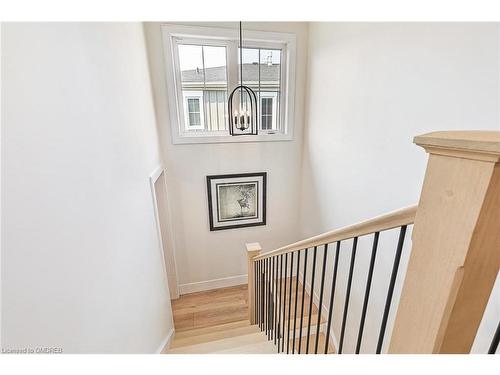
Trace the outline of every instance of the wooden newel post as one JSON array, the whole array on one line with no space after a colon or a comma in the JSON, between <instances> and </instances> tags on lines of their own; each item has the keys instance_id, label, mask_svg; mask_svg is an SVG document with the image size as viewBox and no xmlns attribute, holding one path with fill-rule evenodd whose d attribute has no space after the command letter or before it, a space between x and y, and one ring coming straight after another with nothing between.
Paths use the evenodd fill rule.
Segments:
<instances>
[{"instance_id":1,"label":"wooden newel post","mask_svg":"<svg viewBox=\"0 0 500 375\"><path fill-rule=\"evenodd\" d=\"M249 316L250 324L256 324L255 309L255 278L255 264L253 258L259 255L261 251L261 247L259 243L249 243L245 245L247 249L248 269L248 304Z\"/></svg>"},{"instance_id":2,"label":"wooden newel post","mask_svg":"<svg viewBox=\"0 0 500 375\"><path fill-rule=\"evenodd\" d=\"M389 353L469 353L500 267L500 132L476 131L433 132L415 138L414 142L429 152L429 159L413 231L411 255L390 344Z\"/></svg>"}]
</instances>

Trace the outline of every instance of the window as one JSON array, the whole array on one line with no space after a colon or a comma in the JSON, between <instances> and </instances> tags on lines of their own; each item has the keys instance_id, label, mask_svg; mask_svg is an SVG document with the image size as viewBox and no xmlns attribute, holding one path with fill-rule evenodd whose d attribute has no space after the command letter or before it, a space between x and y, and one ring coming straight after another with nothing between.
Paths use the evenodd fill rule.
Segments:
<instances>
[{"instance_id":1,"label":"window","mask_svg":"<svg viewBox=\"0 0 500 375\"><path fill-rule=\"evenodd\" d=\"M264 130L268 130L272 128L273 111L273 107L272 105L273 99L271 98L265 98L265 97L261 99L261 129Z\"/></svg>"},{"instance_id":2,"label":"window","mask_svg":"<svg viewBox=\"0 0 500 375\"><path fill-rule=\"evenodd\" d=\"M270 131L277 130L277 118L279 114L277 107L277 102L278 93L274 92L260 92L260 118L261 130L265 131L266 130Z\"/></svg>"},{"instance_id":3,"label":"window","mask_svg":"<svg viewBox=\"0 0 500 375\"><path fill-rule=\"evenodd\" d=\"M186 130L191 131L199 130L203 130L204 119L203 104L203 91L183 91L183 95L184 99L183 104Z\"/></svg>"},{"instance_id":4,"label":"window","mask_svg":"<svg viewBox=\"0 0 500 375\"><path fill-rule=\"evenodd\" d=\"M188 98L188 111L189 127L200 126L202 125L201 119L200 104L200 100L197 98Z\"/></svg>"},{"instance_id":5,"label":"window","mask_svg":"<svg viewBox=\"0 0 500 375\"><path fill-rule=\"evenodd\" d=\"M163 25L162 30L164 39L168 94L171 116L173 143L198 143L291 140L293 133L293 101L295 50L295 36L291 34L249 31L243 31L243 49L241 62L237 29L222 29L173 25ZM240 68L242 72L243 83L254 90L258 99L257 104L259 136L232 137L229 135L227 105L228 94L240 83Z\"/></svg>"}]
</instances>

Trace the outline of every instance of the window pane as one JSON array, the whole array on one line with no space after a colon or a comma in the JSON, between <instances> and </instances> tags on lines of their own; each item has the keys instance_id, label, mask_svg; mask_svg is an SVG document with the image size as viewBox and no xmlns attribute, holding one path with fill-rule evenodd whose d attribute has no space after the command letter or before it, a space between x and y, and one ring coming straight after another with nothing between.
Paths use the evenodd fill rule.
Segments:
<instances>
[{"instance_id":1,"label":"window pane","mask_svg":"<svg viewBox=\"0 0 500 375\"><path fill-rule=\"evenodd\" d=\"M226 51L225 47L203 46L204 62L206 84L211 83L212 85L218 83L222 84L226 86L227 79L226 72Z\"/></svg>"},{"instance_id":2,"label":"window pane","mask_svg":"<svg viewBox=\"0 0 500 375\"><path fill-rule=\"evenodd\" d=\"M241 73L243 74L243 84L248 86L252 88L256 93L259 89L259 49L253 48L243 48L242 54L243 62L242 72L241 72L240 61L240 55L238 55L238 76L241 80ZM238 47L238 54L240 53Z\"/></svg>"},{"instance_id":3,"label":"window pane","mask_svg":"<svg viewBox=\"0 0 500 375\"><path fill-rule=\"evenodd\" d=\"M199 103L200 103L199 99L188 99L188 111L191 112L195 112L199 113L200 111L200 107Z\"/></svg>"},{"instance_id":4,"label":"window pane","mask_svg":"<svg viewBox=\"0 0 500 375\"><path fill-rule=\"evenodd\" d=\"M226 47L214 46L203 46L205 73L204 101L205 115L205 129L211 131L227 130L227 74Z\"/></svg>"},{"instance_id":5,"label":"window pane","mask_svg":"<svg viewBox=\"0 0 500 375\"><path fill-rule=\"evenodd\" d=\"M264 116L268 115L272 115L272 99L270 98L262 98L262 115Z\"/></svg>"},{"instance_id":6,"label":"window pane","mask_svg":"<svg viewBox=\"0 0 500 375\"><path fill-rule=\"evenodd\" d=\"M269 98L266 102L267 107L262 109L262 113L270 116L267 120L265 127L263 122L262 129L272 129L276 130L279 126L280 116L279 118L280 110L281 70L281 50L261 49L260 52L260 85L261 95L268 95L273 97L276 102L273 107L273 99ZM274 123L272 119L273 115L275 119Z\"/></svg>"},{"instance_id":7,"label":"window pane","mask_svg":"<svg viewBox=\"0 0 500 375\"><path fill-rule=\"evenodd\" d=\"M178 47L179 53L179 62L181 73L181 79L183 88L186 86L193 86L189 84L196 82L200 83L204 83L203 59L202 52L202 46L190 45L184 45L180 44Z\"/></svg>"},{"instance_id":8,"label":"window pane","mask_svg":"<svg viewBox=\"0 0 500 375\"><path fill-rule=\"evenodd\" d=\"M196 99L188 99L185 119L186 125L195 126L193 125L201 126L207 131L216 131L227 130L227 69L226 46L211 46L178 44L179 58L179 64L181 72L181 85L184 97L193 95L194 91L200 96L200 100ZM191 112L197 112L198 116L191 116ZM204 124L201 123L201 118L204 118Z\"/></svg>"},{"instance_id":9,"label":"window pane","mask_svg":"<svg viewBox=\"0 0 500 375\"><path fill-rule=\"evenodd\" d=\"M261 99L261 129L266 130L268 130L272 129L273 103L273 98L271 98L265 97Z\"/></svg>"},{"instance_id":10,"label":"window pane","mask_svg":"<svg viewBox=\"0 0 500 375\"><path fill-rule=\"evenodd\" d=\"M201 125L201 121L200 114L198 113L189 113L189 125L192 126L197 126Z\"/></svg>"},{"instance_id":11,"label":"window pane","mask_svg":"<svg viewBox=\"0 0 500 375\"><path fill-rule=\"evenodd\" d=\"M260 128L266 130L277 129L280 125L279 124L281 79L281 50L275 49L243 48L242 54L243 66L238 65L238 69L242 68L243 84L248 86L255 91L258 101L258 111L261 123ZM265 96L272 96L265 101ZM240 55L237 60L240 62ZM238 70L238 77L241 75ZM271 116L265 119L264 116ZM248 106L248 102L243 104ZM273 115L275 120L273 122Z\"/></svg>"},{"instance_id":12,"label":"window pane","mask_svg":"<svg viewBox=\"0 0 500 375\"><path fill-rule=\"evenodd\" d=\"M261 86L266 88L270 87L274 89L278 89L280 85L281 63L281 50L266 50L262 49L260 52L260 66Z\"/></svg>"},{"instance_id":13,"label":"window pane","mask_svg":"<svg viewBox=\"0 0 500 375\"><path fill-rule=\"evenodd\" d=\"M262 124L261 126L263 130L266 130L271 129L271 118L267 116L262 116Z\"/></svg>"}]
</instances>

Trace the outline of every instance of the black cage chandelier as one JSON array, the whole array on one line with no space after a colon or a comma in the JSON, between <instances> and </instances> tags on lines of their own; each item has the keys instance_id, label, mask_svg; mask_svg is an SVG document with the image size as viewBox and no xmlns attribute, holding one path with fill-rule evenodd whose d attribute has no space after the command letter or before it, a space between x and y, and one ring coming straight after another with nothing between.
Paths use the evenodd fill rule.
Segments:
<instances>
[{"instance_id":1,"label":"black cage chandelier","mask_svg":"<svg viewBox=\"0 0 500 375\"><path fill-rule=\"evenodd\" d=\"M239 38L240 60L240 84L233 90L229 96L228 101L229 131L231 136L248 135L258 135L258 126L257 122L258 118L257 109L257 97L255 93L250 87L243 85L243 61L242 30L242 24L240 20L239 27Z\"/></svg>"}]
</instances>

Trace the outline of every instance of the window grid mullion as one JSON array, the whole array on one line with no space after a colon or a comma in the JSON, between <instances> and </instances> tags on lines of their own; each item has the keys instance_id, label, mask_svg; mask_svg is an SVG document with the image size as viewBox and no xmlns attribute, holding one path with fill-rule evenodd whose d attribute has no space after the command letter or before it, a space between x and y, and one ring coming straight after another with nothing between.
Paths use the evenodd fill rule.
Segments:
<instances>
[{"instance_id":1,"label":"window grid mullion","mask_svg":"<svg viewBox=\"0 0 500 375\"><path fill-rule=\"evenodd\" d=\"M261 90L261 50L259 47L258 52L258 97L257 114L257 118L256 120L258 121L257 125L259 128L259 125L262 131L262 122L260 118L260 114L262 113Z\"/></svg>"}]
</instances>

